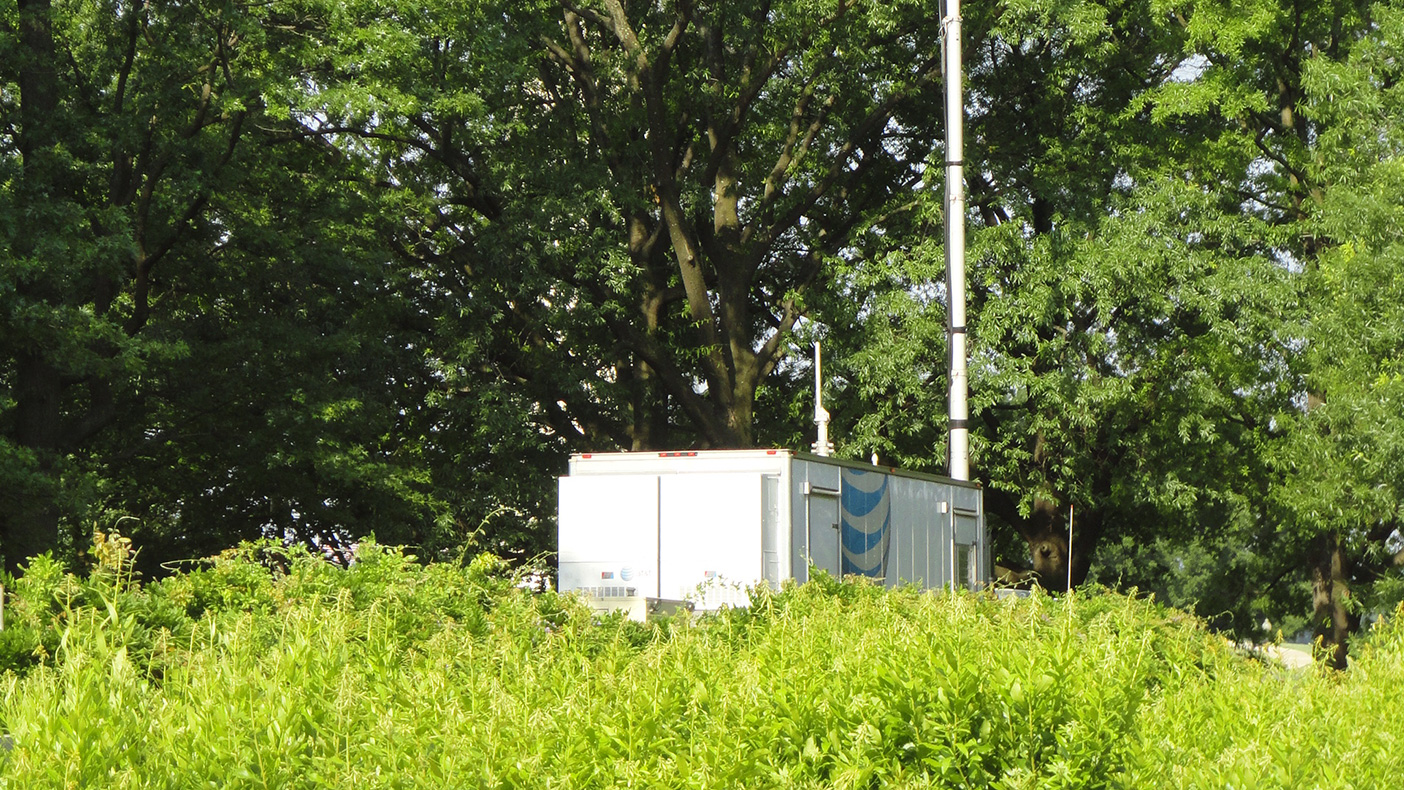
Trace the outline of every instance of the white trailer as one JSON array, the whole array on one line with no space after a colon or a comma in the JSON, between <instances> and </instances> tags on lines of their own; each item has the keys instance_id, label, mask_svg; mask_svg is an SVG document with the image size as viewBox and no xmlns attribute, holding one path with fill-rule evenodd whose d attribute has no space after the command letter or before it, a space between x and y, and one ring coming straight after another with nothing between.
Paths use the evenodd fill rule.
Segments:
<instances>
[{"instance_id":1,"label":"white trailer","mask_svg":"<svg viewBox=\"0 0 1404 790\"><path fill-rule=\"evenodd\" d=\"M720 450L581 454L571 456L568 476L559 479L559 590L585 593L600 609L626 609L638 619L661 603L686 600L701 611L748 603L746 588L763 583L776 587L785 579L808 580L810 565L835 576L858 575L874 578L889 586L909 583L924 588L979 587L991 578L990 552L980 486L943 477L784 450Z\"/></svg>"}]
</instances>

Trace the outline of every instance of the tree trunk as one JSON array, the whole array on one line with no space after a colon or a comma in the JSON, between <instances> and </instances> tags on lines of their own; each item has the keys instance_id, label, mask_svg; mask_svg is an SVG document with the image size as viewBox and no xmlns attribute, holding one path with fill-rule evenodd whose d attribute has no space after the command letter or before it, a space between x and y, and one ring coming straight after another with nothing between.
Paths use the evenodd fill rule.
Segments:
<instances>
[{"instance_id":1,"label":"tree trunk","mask_svg":"<svg viewBox=\"0 0 1404 790\"><path fill-rule=\"evenodd\" d=\"M1030 516L1015 526L1029 546L1030 556L1039 585L1049 590L1066 591L1068 587L1071 550L1065 523L1060 518L1062 508L1050 500L1038 498L1034 503Z\"/></svg>"},{"instance_id":2,"label":"tree trunk","mask_svg":"<svg viewBox=\"0 0 1404 790\"><path fill-rule=\"evenodd\" d=\"M1332 531L1318 540L1312 571L1314 622L1315 636L1324 650L1324 660L1329 667L1339 670L1346 669L1348 639L1351 628L1350 617L1345 604L1350 592L1345 575L1346 561L1338 532Z\"/></svg>"},{"instance_id":3,"label":"tree trunk","mask_svg":"<svg viewBox=\"0 0 1404 790\"><path fill-rule=\"evenodd\" d=\"M1065 517L1060 519L1059 515L1066 512L1052 501L1044 498L1036 498L1031 513L1026 517L1019 513L1017 498L1008 493L986 487L985 504L987 511L1006 523L1022 537L1028 546L1031 571L1026 573L1015 570L1013 564L1009 565L1013 576L1017 575L1021 581L1030 579L1046 590L1063 591L1067 590L1069 550ZM1087 572L1084 565L1080 578L1076 573L1078 564L1074 562L1074 584L1083 580Z\"/></svg>"},{"instance_id":4,"label":"tree trunk","mask_svg":"<svg viewBox=\"0 0 1404 790\"><path fill-rule=\"evenodd\" d=\"M1014 562L1004 564L1009 579L1021 582L1030 580L1047 590L1063 592L1068 589L1070 563L1072 568L1071 580L1074 587L1084 582L1090 572L1091 562L1103 531L1102 514L1094 510L1076 510L1072 547L1068 540L1068 508L1045 498L1036 498L1029 517L1020 516L1017 498L1006 492L995 490L987 486L985 490L985 509L1013 528L1025 541L1029 549L1030 571L1024 571Z\"/></svg>"}]
</instances>

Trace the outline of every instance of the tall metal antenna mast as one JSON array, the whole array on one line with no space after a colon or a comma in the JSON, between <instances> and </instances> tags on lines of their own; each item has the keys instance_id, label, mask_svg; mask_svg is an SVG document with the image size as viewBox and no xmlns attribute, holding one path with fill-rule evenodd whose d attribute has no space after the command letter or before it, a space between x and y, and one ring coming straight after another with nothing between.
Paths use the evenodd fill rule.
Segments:
<instances>
[{"instance_id":1,"label":"tall metal antenna mast","mask_svg":"<svg viewBox=\"0 0 1404 790\"><path fill-rule=\"evenodd\" d=\"M946 141L945 161L945 242L949 307L949 477L958 480L969 480L968 385L966 339L965 252L965 202L963 178L963 119L962 60L960 30L960 0L945 0L946 13L942 20L944 53Z\"/></svg>"}]
</instances>

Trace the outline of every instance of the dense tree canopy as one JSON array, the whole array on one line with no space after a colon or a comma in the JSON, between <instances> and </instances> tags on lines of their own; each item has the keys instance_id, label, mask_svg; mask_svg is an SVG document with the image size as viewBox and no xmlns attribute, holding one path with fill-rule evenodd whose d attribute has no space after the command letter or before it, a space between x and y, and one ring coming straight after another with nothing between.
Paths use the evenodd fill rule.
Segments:
<instances>
[{"instance_id":1,"label":"dense tree canopy","mask_svg":"<svg viewBox=\"0 0 1404 790\"><path fill-rule=\"evenodd\" d=\"M224 3L24 0L0 9L0 542L7 569L46 549L73 556L86 531L121 521L139 537L149 570L264 534L336 552L366 533L435 553L478 540L510 554L551 550L552 480L569 451L808 444L807 341L828 343L838 453L940 472L945 467L946 327L942 221L941 14L929 4L856 0L677 1L287 0ZM1364 612L1400 590L1401 346L1401 12L1397 2L1183 3L1172 0L1036 0L965 6L973 471L984 483L1002 565L1030 569L1047 585L1096 578L1196 601L1242 631L1267 617L1315 626L1339 645ZM1064 537L1069 507L1078 515L1075 545Z\"/></svg>"}]
</instances>

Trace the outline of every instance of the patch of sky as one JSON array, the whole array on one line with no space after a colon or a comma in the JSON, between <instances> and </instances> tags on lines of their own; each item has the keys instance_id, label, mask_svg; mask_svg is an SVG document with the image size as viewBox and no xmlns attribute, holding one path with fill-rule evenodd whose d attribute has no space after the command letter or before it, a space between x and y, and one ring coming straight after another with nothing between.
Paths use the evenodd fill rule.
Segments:
<instances>
[{"instance_id":1,"label":"patch of sky","mask_svg":"<svg viewBox=\"0 0 1404 790\"><path fill-rule=\"evenodd\" d=\"M1267 252L1275 265L1293 274L1302 274L1305 270L1305 266L1291 251L1278 248L1272 248Z\"/></svg>"},{"instance_id":2,"label":"patch of sky","mask_svg":"<svg viewBox=\"0 0 1404 790\"><path fill-rule=\"evenodd\" d=\"M1203 75L1210 65L1210 61L1208 57L1202 54L1194 54L1180 61L1171 72L1168 78L1168 82L1183 83L1189 83L1197 81Z\"/></svg>"},{"instance_id":3,"label":"patch of sky","mask_svg":"<svg viewBox=\"0 0 1404 790\"><path fill-rule=\"evenodd\" d=\"M1404 550L1404 533L1401 533L1400 529L1396 528L1390 534L1386 540L1386 550L1392 554L1397 554Z\"/></svg>"}]
</instances>

